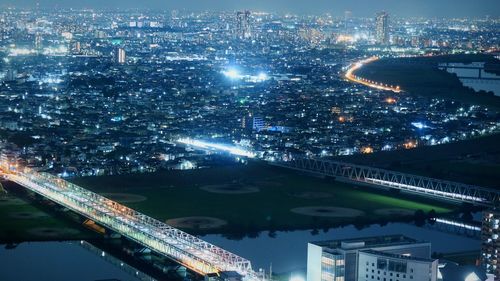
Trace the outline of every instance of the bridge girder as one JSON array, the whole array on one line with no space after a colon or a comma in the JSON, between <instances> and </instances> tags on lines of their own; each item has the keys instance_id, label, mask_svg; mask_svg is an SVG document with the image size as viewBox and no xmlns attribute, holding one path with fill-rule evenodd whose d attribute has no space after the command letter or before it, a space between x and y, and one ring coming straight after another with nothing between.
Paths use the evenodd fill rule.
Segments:
<instances>
[{"instance_id":1,"label":"bridge girder","mask_svg":"<svg viewBox=\"0 0 500 281\"><path fill-rule=\"evenodd\" d=\"M414 175L388 170L359 165L321 159L303 158L298 158L285 162L270 162L270 164L302 171L310 172L333 177L350 182L364 184L387 187L401 190L417 194L429 196L459 202L465 202L492 207L500 205L500 191L492 189L471 185L449 181Z\"/></svg>"}]
</instances>

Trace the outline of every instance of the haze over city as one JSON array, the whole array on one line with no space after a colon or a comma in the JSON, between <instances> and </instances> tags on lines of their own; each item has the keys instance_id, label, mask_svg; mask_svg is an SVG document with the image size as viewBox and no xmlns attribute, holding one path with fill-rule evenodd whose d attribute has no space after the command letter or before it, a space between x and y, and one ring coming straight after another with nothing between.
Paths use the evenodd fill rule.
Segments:
<instances>
[{"instance_id":1,"label":"haze over city","mask_svg":"<svg viewBox=\"0 0 500 281\"><path fill-rule=\"evenodd\" d=\"M346 10L352 11L358 16L368 17L381 10L385 10L399 16L418 17L457 17L500 16L500 2L495 0L441 0L437 1L429 0L409 0L405 1L393 0L353 0L349 1L341 0L296 0L292 1L284 0L255 0L251 1L239 0L210 0L206 1L194 0L177 1L155 0L138 1L128 0L110 0L106 1L88 0L83 1L63 0L0 0L0 6L27 7L34 7L38 2L40 7L51 8L96 8L119 9L127 8L150 9L184 9L189 11L216 10L230 11L247 9L281 13L316 14L331 13L335 15L340 15Z\"/></svg>"}]
</instances>

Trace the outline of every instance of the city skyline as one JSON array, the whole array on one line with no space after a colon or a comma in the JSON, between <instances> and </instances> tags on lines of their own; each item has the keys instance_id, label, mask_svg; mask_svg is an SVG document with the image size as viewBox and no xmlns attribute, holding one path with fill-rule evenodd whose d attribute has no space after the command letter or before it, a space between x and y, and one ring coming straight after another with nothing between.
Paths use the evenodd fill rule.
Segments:
<instances>
[{"instance_id":1,"label":"city skyline","mask_svg":"<svg viewBox=\"0 0 500 281\"><path fill-rule=\"evenodd\" d=\"M138 4L134 1L128 0L99 1L95 0L83 1L61 0L0 0L0 7L11 7L32 8L38 5L43 8L100 8L113 9L118 8L127 9L131 8L164 10L175 9L194 11L210 10L214 11L255 10L278 13L317 14L331 13L336 16L340 16L346 11L352 11L354 17L368 17L382 10L386 11L397 16L406 17L478 17L489 16L496 17L500 16L500 2L493 0L483 0L477 1L463 0L455 1L451 0L433 1L428 0L420 1L407 1L385 0L379 1L361 0L347 1L334 1L320 0L308 1L302 0L290 2L283 0L270 1L258 0L250 2L244 1L214 0L201 2L194 0L167 2L159 0L151 0ZM449 5L453 5L454 9L449 9Z\"/></svg>"},{"instance_id":2,"label":"city skyline","mask_svg":"<svg viewBox=\"0 0 500 281\"><path fill-rule=\"evenodd\" d=\"M486 0L479 4L468 1L323 1L255 1L229 0L171 2L154 0L135 5L131 0L90 1L0 0L0 249L0 281L36 280L71 281L108 280L161 281L496 281L500 274L500 173L500 16L481 16L487 12L498 13L498 3ZM9 2L25 8L3 8Z\"/></svg>"}]
</instances>

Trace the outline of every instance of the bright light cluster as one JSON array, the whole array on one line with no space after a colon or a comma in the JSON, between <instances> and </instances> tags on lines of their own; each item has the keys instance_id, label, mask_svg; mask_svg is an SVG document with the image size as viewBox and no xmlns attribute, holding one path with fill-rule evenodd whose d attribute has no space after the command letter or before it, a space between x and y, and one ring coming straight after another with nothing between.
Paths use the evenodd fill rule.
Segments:
<instances>
[{"instance_id":1,"label":"bright light cluster","mask_svg":"<svg viewBox=\"0 0 500 281\"><path fill-rule=\"evenodd\" d=\"M449 220L437 218L435 218L435 221L441 223L449 225L456 226L464 228L468 230L481 231L481 228L476 226L469 225L459 222L457 222Z\"/></svg>"},{"instance_id":2,"label":"bright light cluster","mask_svg":"<svg viewBox=\"0 0 500 281\"><path fill-rule=\"evenodd\" d=\"M230 68L222 72L222 74L231 80L243 80L254 83L265 82L263 81L269 80L269 76L264 72L261 72L256 75L246 75L239 73L241 72L234 68Z\"/></svg>"},{"instance_id":3,"label":"bright light cluster","mask_svg":"<svg viewBox=\"0 0 500 281\"><path fill-rule=\"evenodd\" d=\"M429 126L421 122L412 122L411 125L419 129L422 129L429 128Z\"/></svg>"},{"instance_id":4,"label":"bright light cluster","mask_svg":"<svg viewBox=\"0 0 500 281\"><path fill-rule=\"evenodd\" d=\"M196 140L189 138L182 138L177 140L177 142L196 147L202 149L213 150L217 150L227 152L234 155L247 157L249 158L253 158L257 155L256 154L250 151L240 148L223 144L213 143L197 140Z\"/></svg>"},{"instance_id":5,"label":"bright light cluster","mask_svg":"<svg viewBox=\"0 0 500 281\"><path fill-rule=\"evenodd\" d=\"M36 53L36 51L32 49L22 48L14 48L10 50L9 55L10 56L17 56L30 55Z\"/></svg>"},{"instance_id":6,"label":"bright light cluster","mask_svg":"<svg viewBox=\"0 0 500 281\"><path fill-rule=\"evenodd\" d=\"M64 55L68 53L68 48L65 46L60 45L62 46L52 47L48 47L43 49L42 52L44 55ZM33 49L23 48L12 48L11 50L10 48L9 56L25 56L35 54L37 53L37 50Z\"/></svg>"},{"instance_id":7,"label":"bright light cluster","mask_svg":"<svg viewBox=\"0 0 500 281\"><path fill-rule=\"evenodd\" d=\"M68 53L68 48L64 46L59 46L57 47L50 47L44 48L43 53L45 55L64 55Z\"/></svg>"},{"instance_id":8,"label":"bright light cluster","mask_svg":"<svg viewBox=\"0 0 500 281\"><path fill-rule=\"evenodd\" d=\"M225 76L233 80L240 79L242 79L244 76L240 74L240 72L238 70L234 69L229 69L227 70L222 72Z\"/></svg>"}]
</instances>

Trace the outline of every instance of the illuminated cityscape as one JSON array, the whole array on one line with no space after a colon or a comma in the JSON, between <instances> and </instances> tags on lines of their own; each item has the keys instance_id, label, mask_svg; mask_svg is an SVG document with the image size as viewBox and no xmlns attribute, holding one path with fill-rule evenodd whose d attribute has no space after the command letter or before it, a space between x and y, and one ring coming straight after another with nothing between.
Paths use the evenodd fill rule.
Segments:
<instances>
[{"instance_id":1,"label":"illuminated cityscape","mask_svg":"<svg viewBox=\"0 0 500 281\"><path fill-rule=\"evenodd\" d=\"M211 4L188 0L184 3L133 3L127 0L113 0L108 3L46 0L21 2L0 0L0 230L0 263L9 268L0 270L0 280L164 280L411 281L500 281L498 217L500 199L500 5L495 0L473 5L472 1L409 1L407 6L389 0L374 4L367 0L337 3L315 0L284 4L279 1L249 3L214 0ZM60 251L41 265L30 267L22 262L27 256ZM56 274L56 256L74 256L74 265ZM81 263L97 268L80 274ZM21 271L16 261L39 275Z\"/></svg>"}]
</instances>

